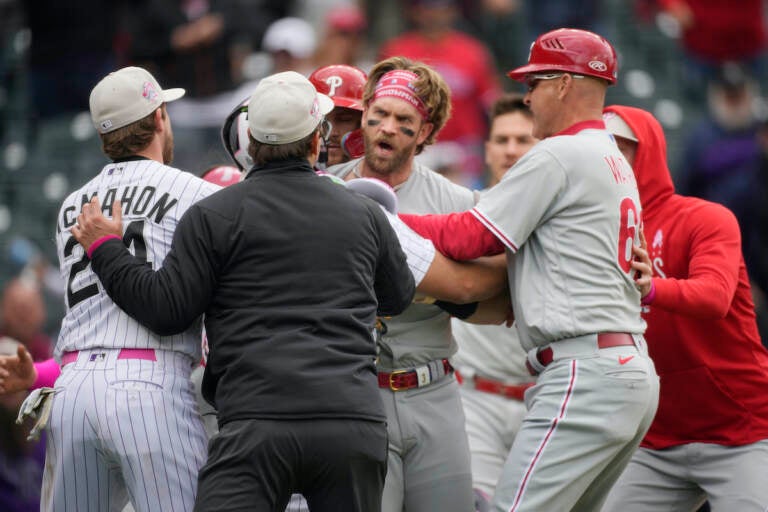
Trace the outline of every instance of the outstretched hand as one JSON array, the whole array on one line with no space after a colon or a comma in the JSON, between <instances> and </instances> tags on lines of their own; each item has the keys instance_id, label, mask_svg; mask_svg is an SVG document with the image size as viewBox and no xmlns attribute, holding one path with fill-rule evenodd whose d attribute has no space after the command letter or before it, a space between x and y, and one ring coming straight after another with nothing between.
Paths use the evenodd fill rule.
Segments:
<instances>
[{"instance_id":1,"label":"outstretched hand","mask_svg":"<svg viewBox=\"0 0 768 512\"><path fill-rule=\"evenodd\" d=\"M105 217L102 212L98 197L94 196L89 203L84 204L81 212L77 219L76 225L72 227L71 232L75 238L84 248L88 252L92 244L99 239L109 235L114 235L118 237L122 237L122 217L121 204L119 201L115 201L112 206L112 219Z\"/></svg>"},{"instance_id":2,"label":"outstretched hand","mask_svg":"<svg viewBox=\"0 0 768 512\"><path fill-rule=\"evenodd\" d=\"M0 356L0 394L6 394L29 390L34 384L37 377L37 372L33 363L32 357L23 345L19 344L17 350L17 354L12 356L8 355L4 356Z\"/></svg>"},{"instance_id":3,"label":"outstretched hand","mask_svg":"<svg viewBox=\"0 0 768 512\"><path fill-rule=\"evenodd\" d=\"M639 246L633 245L633 253L634 257L631 266L634 271L634 275L635 285L641 294L641 298L645 297L650 293L652 282L653 273L652 268L652 263L648 253L646 240L643 232L641 228L640 233L640 240L641 244Z\"/></svg>"}]
</instances>

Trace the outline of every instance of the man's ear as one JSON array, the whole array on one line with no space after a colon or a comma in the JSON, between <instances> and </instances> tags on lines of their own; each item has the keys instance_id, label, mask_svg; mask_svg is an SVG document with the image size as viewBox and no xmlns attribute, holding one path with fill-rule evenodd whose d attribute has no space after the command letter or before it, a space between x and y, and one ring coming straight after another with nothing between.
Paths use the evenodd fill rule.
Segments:
<instances>
[{"instance_id":1,"label":"man's ear","mask_svg":"<svg viewBox=\"0 0 768 512\"><path fill-rule=\"evenodd\" d=\"M161 132L165 130L165 124L164 122L166 113L165 115L162 107L158 107L154 112L155 130Z\"/></svg>"},{"instance_id":2,"label":"man's ear","mask_svg":"<svg viewBox=\"0 0 768 512\"><path fill-rule=\"evenodd\" d=\"M563 99L573 85L573 78L569 73L564 73L562 77L558 80L558 91L557 91L559 99Z\"/></svg>"},{"instance_id":3,"label":"man's ear","mask_svg":"<svg viewBox=\"0 0 768 512\"><path fill-rule=\"evenodd\" d=\"M417 138L417 145L423 144L433 131L434 129L434 124L429 122L424 122L420 130L419 129L419 134Z\"/></svg>"},{"instance_id":4,"label":"man's ear","mask_svg":"<svg viewBox=\"0 0 768 512\"><path fill-rule=\"evenodd\" d=\"M310 154L309 156L313 158L317 158L319 154L320 150L320 141L321 139L319 130L315 130L314 134L310 142Z\"/></svg>"}]
</instances>

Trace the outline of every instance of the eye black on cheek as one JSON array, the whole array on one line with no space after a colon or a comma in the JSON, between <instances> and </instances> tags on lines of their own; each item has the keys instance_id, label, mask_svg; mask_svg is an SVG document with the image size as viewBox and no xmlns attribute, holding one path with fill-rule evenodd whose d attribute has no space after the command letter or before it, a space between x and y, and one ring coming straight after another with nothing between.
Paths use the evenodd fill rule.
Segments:
<instances>
[{"instance_id":1,"label":"eye black on cheek","mask_svg":"<svg viewBox=\"0 0 768 512\"><path fill-rule=\"evenodd\" d=\"M376 126L380 124L382 122L379 120L374 119L370 119L368 120L367 121L367 125L370 126Z\"/></svg>"},{"instance_id":2,"label":"eye black on cheek","mask_svg":"<svg viewBox=\"0 0 768 512\"><path fill-rule=\"evenodd\" d=\"M413 137L415 136L415 131L406 127L400 127L400 131L405 135L412 138Z\"/></svg>"}]
</instances>

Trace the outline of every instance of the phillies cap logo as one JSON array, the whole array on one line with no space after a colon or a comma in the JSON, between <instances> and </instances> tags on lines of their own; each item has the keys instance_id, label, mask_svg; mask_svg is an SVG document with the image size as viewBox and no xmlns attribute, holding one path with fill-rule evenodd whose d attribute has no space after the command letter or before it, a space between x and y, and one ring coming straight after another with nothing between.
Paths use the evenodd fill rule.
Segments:
<instances>
[{"instance_id":1,"label":"phillies cap logo","mask_svg":"<svg viewBox=\"0 0 768 512\"><path fill-rule=\"evenodd\" d=\"M328 96L334 96L337 88L343 84L343 79L339 76L333 75L326 78L325 82L329 87Z\"/></svg>"},{"instance_id":2,"label":"phillies cap logo","mask_svg":"<svg viewBox=\"0 0 768 512\"><path fill-rule=\"evenodd\" d=\"M159 96L152 83L146 81L143 85L142 96L146 99L151 102L156 102Z\"/></svg>"},{"instance_id":3,"label":"phillies cap logo","mask_svg":"<svg viewBox=\"0 0 768 512\"><path fill-rule=\"evenodd\" d=\"M592 69L599 72L604 72L608 70L607 66L604 62L600 61L593 60L588 63L588 66Z\"/></svg>"}]
</instances>

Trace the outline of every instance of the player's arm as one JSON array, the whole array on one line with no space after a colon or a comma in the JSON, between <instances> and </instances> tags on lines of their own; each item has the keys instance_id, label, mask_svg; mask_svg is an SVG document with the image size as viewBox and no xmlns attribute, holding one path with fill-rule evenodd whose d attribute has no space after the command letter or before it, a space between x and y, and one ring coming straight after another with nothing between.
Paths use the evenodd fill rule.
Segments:
<instances>
[{"instance_id":1,"label":"player's arm","mask_svg":"<svg viewBox=\"0 0 768 512\"><path fill-rule=\"evenodd\" d=\"M424 277L417 287L418 292L441 300L461 304L486 300L499 294L507 287L507 275L506 256L502 254L491 257L485 257L465 262L454 261L437 252Z\"/></svg>"},{"instance_id":2,"label":"player's arm","mask_svg":"<svg viewBox=\"0 0 768 512\"><path fill-rule=\"evenodd\" d=\"M374 287L378 302L377 314L381 316L393 316L401 313L406 309L413 299L415 288L414 278L407 262L406 256L401 247L396 234L379 205L371 203L370 209L375 221L381 239L379 258L375 276Z\"/></svg>"},{"instance_id":3,"label":"player's arm","mask_svg":"<svg viewBox=\"0 0 768 512\"><path fill-rule=\"evenodd\" d=\"M739 268L742 263L740 230L736 218L729 210L719 205L713 205L685 218L685 222L690 224L688 277L684 279L653 277L654 298L649 303L656 307L672 312L700 318L723 318L727 315L737 287L739 276Z\"/></svg>"},{"instance_id":4,"label":"player's arm","mask_svg":"<svg viewBox=\"0 0 768 512\"><path fill-rule=\"evenodd\" d=\"M479 302L474 312L469 316L465 318L458 317L463 321L475 324L491 324L498 325L504 323L507 327L511 327L514 322L514 315L509 294L506 288L503 292L489 299Z\"/></svg>"},{"instance_id":5,"label":"player's arm","mask_svg":"<svg viewBox=\"0 0 768 512\"><path fill-rule=\"evenodd\" d=\"M216 235L205 220L201 209L194 206L185 212L177 226L170 251L164 260L162 268L155 271L129 253L118 234L122 233L121 209L118 201L113 206L113 219L104 218L97 197L91 203L85 204L71 232L86 250L91 260L92 269L96 273L109 297L124 311L148 328L160 335L171 335L182 331L189 327L206 309L216 283L216 277L211 247L224 248L226 243L212 240Z\"/></svg>"},{"instance_id":6,"label":"player's arm","mask_svg":"<svg viewBox=\"0 0 768 512\"><path fill-rule=\"evenodd\" d=\"M504 252L504 246L498 238L469 211L442 215L423 215L399 214L400 218L412 229L422 236L431 240L438 251L451 259L460 261L471 260L484 256L496 255Z\"/></svg>"}]
</instances>

